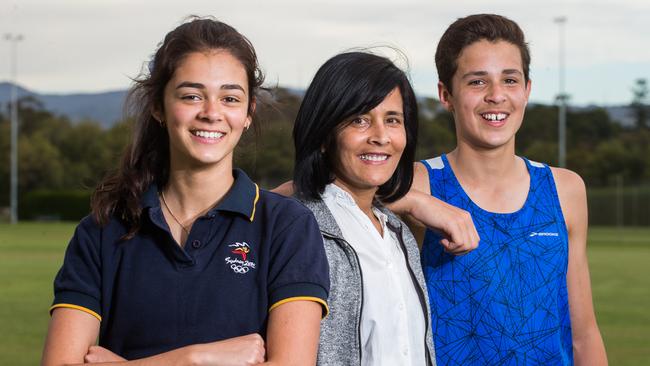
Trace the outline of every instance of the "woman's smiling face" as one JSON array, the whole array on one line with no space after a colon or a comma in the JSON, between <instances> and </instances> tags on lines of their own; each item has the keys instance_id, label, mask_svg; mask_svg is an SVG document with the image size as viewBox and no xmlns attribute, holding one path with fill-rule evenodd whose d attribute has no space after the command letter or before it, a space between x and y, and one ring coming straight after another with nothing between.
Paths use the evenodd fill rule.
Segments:
<instances>
[{"instance_id":1,"label":"woman's smiling face","mask_svg":"<svg viewBox=\"0 0 650 366\"><path fill-rule=\"evenodd\" d=\"M349 121L344 122L343 127L337 132L336 141L337 151L332 152L335 177L335 182L353 194L367 190L376 190L390 179L396 170L407 141L405 128L402 96L399 89L395 87L384 99L381 103L368 112L361 115L352 117Z\"/></svg>"}]
</instances>

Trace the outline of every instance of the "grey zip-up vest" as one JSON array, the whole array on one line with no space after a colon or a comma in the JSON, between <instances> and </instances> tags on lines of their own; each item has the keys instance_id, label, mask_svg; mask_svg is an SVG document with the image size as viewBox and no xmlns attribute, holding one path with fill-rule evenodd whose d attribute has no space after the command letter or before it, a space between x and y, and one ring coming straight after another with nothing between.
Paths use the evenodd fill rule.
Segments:
<instances>
[{"instance_id":1,"label":"grey zip-up vest","mask_svg":"<svg viewBox=\"0 0 650 366\"><path fill-rule=\"evenodd\" d=\"M328 301L330 313L321 323L320 339L317 364L323 366L357 366L361 364L361 353L360 326L363 297L362 273L356 252L344 238L332 214L322 200L301 202L314 213L324 240L325 249L330 268L330 289ZM407 266L419 297L423 312L426 316L426 332L424 342L426 347L428 362L428 366L436 366L432 337L428 297L421 267L419 252L416 241L407 226L389 210L383 207L378 207L388 218L387 227L396 233L406 259Z\"/></svg>"}]
</instances>

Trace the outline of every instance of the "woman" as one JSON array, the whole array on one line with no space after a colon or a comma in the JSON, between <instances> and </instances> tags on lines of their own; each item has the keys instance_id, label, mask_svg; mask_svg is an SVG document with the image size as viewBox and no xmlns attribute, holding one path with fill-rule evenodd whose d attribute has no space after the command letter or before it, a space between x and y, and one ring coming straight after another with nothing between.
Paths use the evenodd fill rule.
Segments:
<instances>
[{"instance_id":1,"label":"woman","mask_svg":"<svg viewBox=\"0 0 650 366\"><path fill-rule=\"evenodd\" d=\"M318 361L322 365L432 365L434 360L426 293L415 240L405 225L381 204L395 201L405 195L411 185L417 130L417 106L413 91L405 74L386 58L366 53L354 52L336 55L319 69L305 95L294 125L294 143L296 151L294 182L296 193L314 213L323 236L330 269L331 287L329 301L331 312L322 324Z\"/></svg>"},{"instance_id":2,"label":"woman","mask_svg":"<svg viewBox=\"0 0 650 366\"><path fill-rule=\"evenodd\" d=\"M260 190L242 171L232 168L233 151L243 133L250 127L255 109L255 94L263 79L254 50L247 39L230 26L211 19L194 18L168 33L150 64L150 72L138 79L128 98L137 111L133 139L123 159L119 172L99 185L92 199L92 215L81 221L69 245L63 265L54 282L55 296L42 364L51 365L120 360L134 364L159 364L250 365L265 362L284 365L315 364L320 318L327 312L328 270L318 226L310 212L294 201ZM97 338L101 347L93 347Z\"/></svg>"}]
</instances>

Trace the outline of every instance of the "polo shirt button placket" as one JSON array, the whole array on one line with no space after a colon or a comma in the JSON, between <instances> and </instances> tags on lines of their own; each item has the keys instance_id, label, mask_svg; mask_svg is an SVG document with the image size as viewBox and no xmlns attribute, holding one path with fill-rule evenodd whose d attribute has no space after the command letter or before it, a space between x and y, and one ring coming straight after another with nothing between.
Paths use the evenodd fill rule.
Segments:
<instances>
[{"instance_id":1,"label":"polo shirt button placket","mask_svg":"<svg viewBox=\"0 0 650 366\"><path fill-rule=\"evenodd\" d=\"M192 243L192 247L195 249L199 249L201 246L201 242L198 240L193 240Z\"/></svg>"}]
</instances>

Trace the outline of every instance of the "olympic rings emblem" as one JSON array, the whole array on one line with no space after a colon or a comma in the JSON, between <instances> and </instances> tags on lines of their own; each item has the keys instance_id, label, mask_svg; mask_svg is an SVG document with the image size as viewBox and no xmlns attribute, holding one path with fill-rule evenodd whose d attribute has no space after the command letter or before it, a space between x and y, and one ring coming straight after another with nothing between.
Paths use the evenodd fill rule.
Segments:
<instances>
[{"instance_id":1,"label":"olympic rings emblem","mask_svg":"<svg viewBox=\"0 0 650 366\"><path fill-rule=\"evenodd\" d=\"M233 263L230 267L234 272L239 274L243 274L247 273L250 269L249 267L246 267L238 265Z\"/></svg>"}]
</instances>

